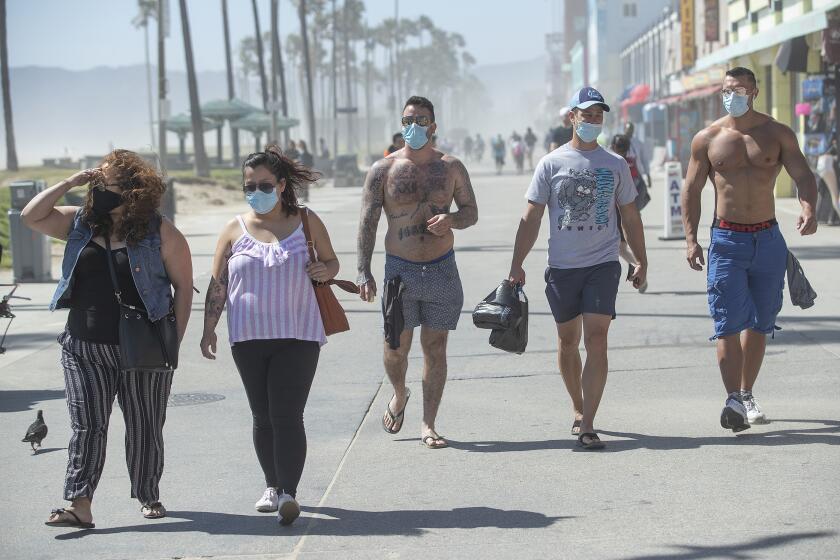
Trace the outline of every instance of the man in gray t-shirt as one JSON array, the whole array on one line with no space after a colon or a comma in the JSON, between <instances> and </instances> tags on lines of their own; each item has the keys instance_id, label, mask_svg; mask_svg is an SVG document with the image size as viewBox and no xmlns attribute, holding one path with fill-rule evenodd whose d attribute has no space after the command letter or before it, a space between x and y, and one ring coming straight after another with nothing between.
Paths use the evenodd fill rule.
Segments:
<instances>
[{"instance_id":1,"label":"man in gray t-shirt","mask_svg":"<svg viewBox=\"0 0 840 560\"><path fill-rule=\"evenodd\" d=\"M634 201L637 193L628 165L624 159L599 147L591 150L582 150L574 147L570 142L544 156L538 165L526 196L528 201L548 207L551 226L549 242L548 265L560 269L582 268L618 260L619 234L617 223L617 205L625 205Z\"/></svg>"},{"instance_id":2,"label":"man in gray t-shirt","mask_svg":"<svg viewBox=\"0 0 840 560\"><path fill-rule=\"evenodd\" d=\"M618 227L618 213L629 244L638 262L629 278L637 288L646 280L647 263L642 222L634 202L637 193L628 165L624 159L601 148L596 142L603 120L603 113L610 110L600 93L586 86L571 101L572 140L545 156L539 163L526 197L528 202L517 232L509 280L524 286L525 274L522 265L537 239L544 211L548 205L551 228L546 274L546 294L558 329L560 369L574 409L573 434L584 449L600 449L604 446L595 432L593 423L606 382L607 372L607 335L611 320L615 317L615 302L621 271L618 255L620 237ZM578 348L582 336L588 354L583 369Z\"/></svg>"}]
</instances>

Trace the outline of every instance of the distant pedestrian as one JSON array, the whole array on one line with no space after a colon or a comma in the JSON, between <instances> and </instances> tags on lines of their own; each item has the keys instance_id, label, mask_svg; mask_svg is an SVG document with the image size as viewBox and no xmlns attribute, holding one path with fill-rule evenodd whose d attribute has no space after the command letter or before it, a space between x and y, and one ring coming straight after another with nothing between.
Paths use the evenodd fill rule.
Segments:
<instances>
[{"instance_id":1,"label":"distant pedestrian","mask_svg":"<svg viewBox=\"0 0 840 560\"><path fill-rule=\"evenodd\" d=\"M527 155L529 169L533 169L533 155L535 147L537 141L537 137L531 128L532 127L528 127L525 135L524 140L526 148L526 157Z\"/></svg>"},{"instance_id":2,"label":"distant pedestrian","mask_svg":"<svg viewBox=\"0 0 840 560\"><path fill-rule=\"evenodd\" d=\"M312 155L308 150L307 143L303 140L298 140L299 158L300 163L306 168L310 170L314 169L314 159ZM306 182L302 182L299 186L299 192L301 201L305 203L309 201L309 197L310 183Z\"/></svg>"},{"instance_id":3,"label":"distant pedestrian","mask_svg":"<svg viewBox=\"0 0 840 560\"><path fill-rule=\"evenodd\" d=\"M630 140L630 145L626 158L631 167L631 173L635 173L634 175L639 193L641 194L643 189L646 197L648 189L653 186L651 181L649 161L648 160L646 146L634 135L635 127L632 122L627 122L625 126L625 135Z\"/></svg>"},{"instance_id":4,"label":"distant pedestrian","mask_svg":"<svg viewBox=\"0 0 840 560\"><path fill-rule=\"evenodd\" d=\"M467 162L471 161L473 158L473 154L474 142L472 137L468 135L463 141L464 160Z\"/></svg>"},{"instance_id":5,"label":"distant pedestrian","mask_svg":"<svg viewBox=\"0 0 840 560\"><path fill-rule=\"evenodd\" d=\"M572 140L573 134L571 119L571 111L569 107L562 107L558 114L561 124L552 130L549 151L552 151Z\"/></svg>"},{"instance_id":6,"label":"distant pedestrian","mask_svg":"<svg viewBox=\"0 0 840 560\"><path fill-rule=\"evenodd\" d=\"M33 197L21 213L22 220L30 229L65 241L62 274L49 309L70 308L65 329L59 337L72 436L68 448L69 457L63 495L72 505L54 510L45 524L52 526L94 528L91 504L104 468L109 422L115 395L120 405L126 427L125 445L132 498L139 500L144 518L162 518L167 513L159 498L159 483L164 467L163 429L173 374L172 368L133 370L122 370L120 347L130 342L119 339L120 304L131 305L153 322L174 318L179 342L184 336L192 304L192 267L189 247L182 233L156 211L166 187L160 173L135 153L117 149L104 158L98 168L81 171ZM90 184L83 206L55 206L66 192L81 185Z\"/></svg>"},{"instance_id":7,"label":"distant pedestrian","mask_svg":"<svg viewBox=\"0 0 840 560\"><path fill-rule=\"evenodd\" d=\"M386 157L391 154L401 149L405 146L405 141L403 137L402 132L398 132L392 135L392 142L389 146L385 151L383 155Z\"/></svg>"},{"instance_id":8,"label":"distant pedestrian","mask_svg":"<svg viewBox=\"0 0 840 560\"><path fill-rule=\"evenodd\" d=\"M243 163L243 192L251 210L230 220L221 231L215 252L211 279L207 290L201 351L205 358L215 359L217 340L215 330L223 310L227 304L228 334L234 361L242 379L253 417L253 438L256 454L265 478L266 490L255 506L259 512L278 512L278 523L291 524L301 514L296 496L306 457L306 437L303 414L318 362L321 345L326 343L325 331L312 285L312 281L325 282L335 277L340 268L326 228L318 215L298 205L295 189L302 184L314 182L318 177L312 171L282 153L277 146L270 145L262 152L251 154ZM303 218L307 213L318 261L309 261Z\"/></svg>"},{"instance_id":9,"label":"distant pedestrian","mask_svg":"<svg viewBox=\"0 0 840 560\"><path fill-rule=\"evenodd\" d=\"M506 146L501 134L498 134L491 142L491 148L493 152L497 175L501 175L505 160L505 154Z\"/></svg>"},{"instance_id":10,"label":"distant pedestrian","mask_svg":"<svg viewBox=\"0 0 840 560\"><path fill-rule=\"evenodd\" d=\"M616 216L617 224L620 236L619 256L627 262L630 274L634 270L638 263L638 261L630 249L626 241L625 235L621 226L621 216L619 211ZM630 147L630 141L628 137L624 135L615 135L612 140L610 147L611 151L625 159L630 167L630 162L627 157L627 153ZM636 185L638 194L635 200L635 203L640 212L647 200L640 207L640 196L646 195L646 191L640 192L638 191L640 179L634 178L634 184ZM648 286L647 278L644 282L636 287L640 293L645 293ZM631 166L631 178L634 170Z\"/></svg>"},{"instance_id":11,"label":"distant pedestrian","mask_svg":"<svg viewBox=\"0 0 840 560\"><path fill-rule=\"evenodd\" d=\"M518 175L524 173L524 161L526 148L521 136L516 133L514 133L511 140L511 151Z\"/></svg>"},{"instance_id":12,"label":"distant pedestrian","mask_svg":"<svg viewBox=\"0 0 840 560\"><path fill-rule=\"evenodd\" d=\"M321 136L319 139L319 147L320 157L326 160L330 159L330 152L327 146L325 139Z\"/></svg>"},{"instance_id":13,"label":"distant pedestrian","mask_svg":"<svg viewBox=\"0 0 840 560\"><path fill-rule=\"evenodd\" d=\"M299 161L300 152L297 149L295 141L290 139L288 143L286 151L284 153L285 156L294 161Z\"/></svg>"},{"instance_id":14,"label":"distant pedestrian","mask_svg":"<svg viewBox=\"0 0 840 560\"><path fill-rule=\"evenodd\" d=\"M477 133L474 145L475 154L477 163L481 163L486 145L484 140L481 135Z\"/></svg>"}]
</instances>

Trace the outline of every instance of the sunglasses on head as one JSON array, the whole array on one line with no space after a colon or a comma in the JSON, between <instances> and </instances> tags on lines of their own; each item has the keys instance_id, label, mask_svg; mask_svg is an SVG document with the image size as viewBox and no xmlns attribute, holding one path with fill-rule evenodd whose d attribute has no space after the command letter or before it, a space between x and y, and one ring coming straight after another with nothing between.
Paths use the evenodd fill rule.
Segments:
<instances>
[{"instance_id":1,"label":"sunglasses on head","mask_svg":"<svg viewBox=\"0 0 840 560\"><path fill-rule=\"evenodd\" d=\"M262 182L257 184L251 183L247 183L243 185L243 191L247 193L248 192L254 192L258 189L262 192L266 194L270 194L274 191L276 187L274 184L267 182Z\"/></svg>"},{"instance_id":2,"label":"sunglasses on head","mask_svg":"<svg viewBox=\"0 0 840 560\"><path fill-rule=\"evenodd\" d=\"M404 116L400 119L403 126L409 126L415 122L418 126L426 127L432 123L431 117L423 115L418 116Z\"/></svg>"}]
</instances>

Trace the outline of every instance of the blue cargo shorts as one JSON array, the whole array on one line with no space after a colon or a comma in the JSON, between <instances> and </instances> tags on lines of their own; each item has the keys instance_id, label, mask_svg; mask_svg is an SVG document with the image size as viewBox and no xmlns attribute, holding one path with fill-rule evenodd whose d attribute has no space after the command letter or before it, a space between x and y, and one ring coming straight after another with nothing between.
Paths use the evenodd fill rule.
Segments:
<instances>
[{"instance_id":1,"label":"blue cargo shorts","mask_svg":"<svg viewBox=\"0 0 840 560\"><path fill-rule=\"evenodd\" d=\"M787 246L777 224L767 229L755 232L744 232L712 227L710 245L708 251L707 286L709 310L714 321L715 333L711 340L739 333L744 330L749 329L766 334L774 332L776 318L782 307L787 257Z\"/></svg>"}]
</instances>

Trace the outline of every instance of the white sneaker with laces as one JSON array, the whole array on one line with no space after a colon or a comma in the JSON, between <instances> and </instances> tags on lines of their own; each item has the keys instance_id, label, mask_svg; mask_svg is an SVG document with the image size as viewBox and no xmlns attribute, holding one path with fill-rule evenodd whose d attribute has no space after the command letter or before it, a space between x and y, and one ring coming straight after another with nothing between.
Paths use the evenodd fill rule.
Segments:
<instances>
[{"instance_id":1,"label":"white sneaker with laces","mask_svg":"<svg viewBox=\"0 0 840 560\"><path fill-rule=\"evenodd\" d=\"M733 393L728 396L721 414L720 421L722 428L729 429L736 433L750 428L751 427L747 420L747 411L738 393Z\"/></svg>"},{"instance_id":2,"label":"white sneaker with laces","mask_svg":"<svg viewBox=\"0 0 840 560\"><path fill-rule=\"evenodd\" d=\"M752 393L742 395L743 403L747 413L747 419L750 424L765 424L769 423L764 412L760 408Z\"/></svg>"},{"instance_id":3,"label":"white sneaker with laces","mask_svg":"<svg viewBox=\"0 0 840 560\"><path fill-rule=\"evenodd\" d=\"M265 491L262 497L254 504L257 511L265 513L270 512L274 512L278 510L278 495L275 488L269 487Z\"/></svg>"},{"instance_id":4,"label":"white sneaker with laces","mask_svg":"<svg viewBox=\"0 0 840 560\"><path fill-rule=\"evenodd\" d=\"M285 526L293 523L300 516L300 507L295 498L284 492L278 496L278 523Z\"/></svg>"}]
</instances>

